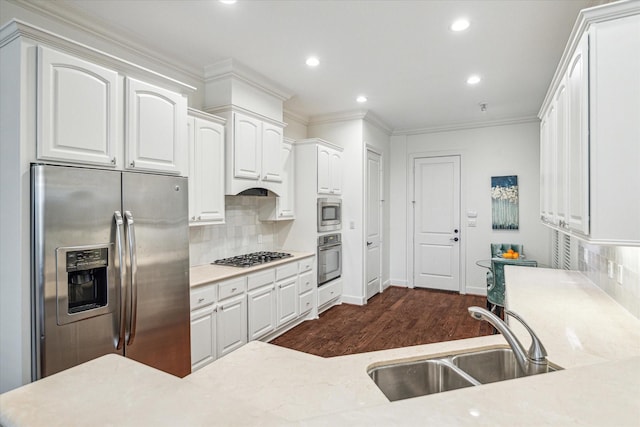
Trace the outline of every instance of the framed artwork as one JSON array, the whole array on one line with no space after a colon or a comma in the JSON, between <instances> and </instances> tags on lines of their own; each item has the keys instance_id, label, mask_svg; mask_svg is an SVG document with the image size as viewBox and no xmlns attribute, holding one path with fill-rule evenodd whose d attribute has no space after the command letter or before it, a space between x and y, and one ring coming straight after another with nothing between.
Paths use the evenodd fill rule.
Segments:
<instances>
[{"instance_id":1,"label":"framed artwork","mask_svg":"<svg viewBox=\"0 0 640 427\"><path fill-rule=\"evenodd\" d=\"M516 175L510 176L503 176L491 177L492 224L492 229L497 230L519 230L519 201L518 180Z\"/></svg>"}]
</instances>

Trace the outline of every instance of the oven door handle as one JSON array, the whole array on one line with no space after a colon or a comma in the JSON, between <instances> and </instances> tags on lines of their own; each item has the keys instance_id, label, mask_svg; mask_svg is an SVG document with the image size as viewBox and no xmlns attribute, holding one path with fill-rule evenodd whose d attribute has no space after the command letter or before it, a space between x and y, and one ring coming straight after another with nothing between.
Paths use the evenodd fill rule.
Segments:
<instances>
[{"instance_id":1,"label":"oven door handle","mask_svg":"<svg viewBox=\"0 0 640 427\"><path fill-rule=\"evenodd\" d=\"M341 243L335 243L337 244L319 246L318 249L320 251L326 251L336 247L338 247L342 245Z\"/></svg>"}]
</instances>

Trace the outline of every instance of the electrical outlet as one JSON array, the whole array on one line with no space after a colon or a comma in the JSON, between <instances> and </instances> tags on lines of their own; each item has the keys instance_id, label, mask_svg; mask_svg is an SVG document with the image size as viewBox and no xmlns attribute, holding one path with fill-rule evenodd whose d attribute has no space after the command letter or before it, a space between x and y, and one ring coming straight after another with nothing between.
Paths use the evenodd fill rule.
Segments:
<instances>
[{"instance_id":1,"label":"electrical outlet","mask_svg":"<svg viewBox=\"0 0 640 427\"><path fill-rule=\"evenodd\" d=\"M611 279L615 278L614 277L614 265L613 261L609 260L608 262L607 269L608 277Z\"/></svg>"},{"instance_id":2,"label":"electrical outlet","mask_svg":"<svg viewBox=\"0 0 640 427\"><path fill-rule=\"evenodd\" d=\"M616 279L618 284L621 285L623 284L623 272L624 268L623 265L618 265L617 268L617 277Z\"/></svg>"}]
</instances>

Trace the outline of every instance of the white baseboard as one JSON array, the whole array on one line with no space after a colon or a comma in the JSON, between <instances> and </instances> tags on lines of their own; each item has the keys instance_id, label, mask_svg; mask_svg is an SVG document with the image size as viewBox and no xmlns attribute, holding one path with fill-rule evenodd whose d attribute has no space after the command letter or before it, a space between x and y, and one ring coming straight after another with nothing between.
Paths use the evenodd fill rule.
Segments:
<instances>
[{"instance_id":1,"label":"white baseboard","mask_svg":"<svg viewBox=\"0 0 640 427\"><path fill-rule=\"evenodd\" d=\"M486 286L477 287L473 287L467 286L466 289L466 294L487 296L486 295L487 291Z\"/></svg>"},{"instance_id":2,"label":"white baseboard","mask_svg":"<svg viewBox=\"0 0 640 427\"><path fill-rule=\"evenodd\" d=\"M355 305L363 305L367 302L366 301L365 297L359 297L347 295L342 294L341 298L341 302L344 303Z\"/></svg>"},{"instance_id":3,"label":"white baseboard","mask_svg":"<svg viewBox=\"0 0 640 427\"><path fill-rule=\"evenodd\" d=\"M408 285L408 281L406 280L394 279L390 279L389 281L390 285L402 287L409 287Z\"/></svg>"}]
</instances>

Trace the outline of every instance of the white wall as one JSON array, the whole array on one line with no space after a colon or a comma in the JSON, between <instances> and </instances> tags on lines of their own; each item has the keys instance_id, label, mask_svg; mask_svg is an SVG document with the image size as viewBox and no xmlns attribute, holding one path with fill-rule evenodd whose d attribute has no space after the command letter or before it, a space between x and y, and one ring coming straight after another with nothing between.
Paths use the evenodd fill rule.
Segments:
<instances>
[{"instance_id":1,"label":"white wall","mask_svg":"<svg viewBox=\"0 0 640 427\"><path fill-rule=\"evenodd\" d=\"M640 319L640 247L604 246L588 244L580 241L578 249L578 268L592 281L636 317ZM614 278L608 278L608 261L613 261L614 265L622 265L623 271L622 284L618 283L616 275L618 271L614 268Z\"/></svg>"},{"instance_id":2,"label":"white wall","mask_svg":"<svg viewBox=\"0 0 640 427\"><path fill-rule=\"evenodd\" d=\"M391 216L390 272L392 284L411 284L410 277L412 273L407 271L408 233L411 228L407 222L407 212L411 205L411 196L407 194L411 155L421 153L425 155L459 154L461 158L461 252L466 261L461 276L467 281L461 285L463 293L486 294L485 269L475 265L475 261L490 258L490 243L495 242L523 243L526 256L543 264L549 264L550 231L539 222L539 123L532 122L519 124L413 135L393 136L391 146L390 212ZM520 229L516 231L491 230L491 219L490 180L491 176L518 175L520 202ZM477 227L466 227L466 210L477 211Z\"/></svg>"}]
</instances>

